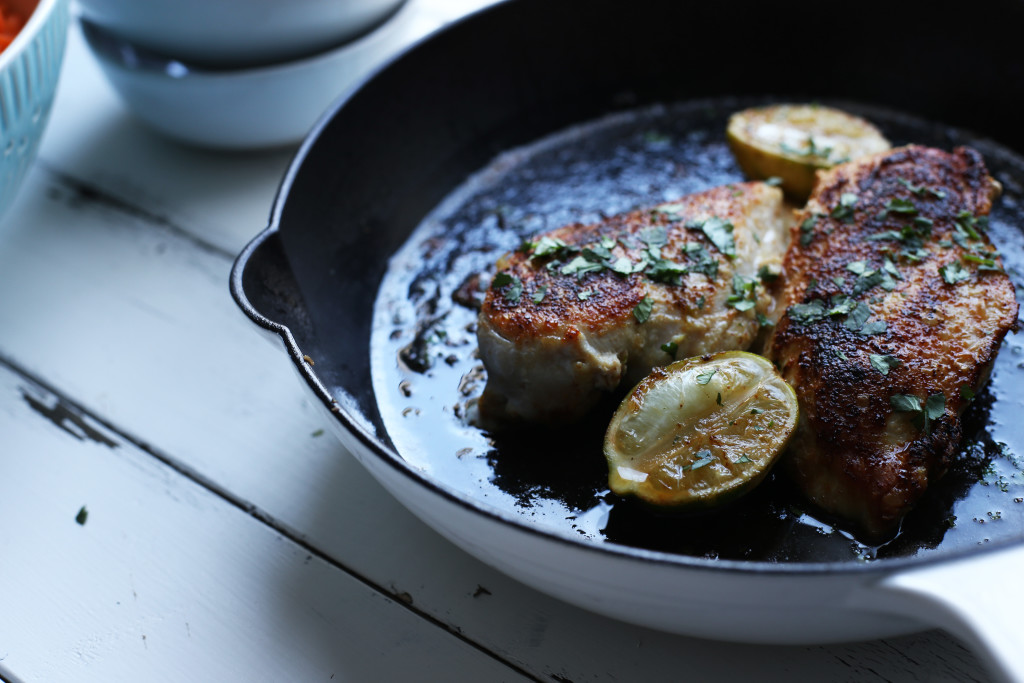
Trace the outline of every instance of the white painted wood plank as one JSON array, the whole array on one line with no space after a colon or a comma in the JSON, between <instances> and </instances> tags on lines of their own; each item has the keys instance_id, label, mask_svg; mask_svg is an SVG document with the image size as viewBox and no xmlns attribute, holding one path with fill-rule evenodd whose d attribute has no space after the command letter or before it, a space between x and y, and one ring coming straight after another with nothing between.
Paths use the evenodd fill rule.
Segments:
<instances>
[{"instance_id":1,"label":"white painted wood plank","mask_svg":"<svg viewBox=\"0 0 1024 683\"><path fill-rule=\"evenodd\" d=\"M29 197L0 233L0 286L17 283L18 297L0 297L0 354L9 357L140 440L177 459L236 496L255 505L307 541L387 590L409 596L417 607L534 674L573 680L674 680L681 660L698 676L758 676L759 680L785 680L792 675L863 680L957 680L977 672L977 661L947 637L934 633L889 644L879 642L832 648L760 648L680 638L616 623L553 601L498 574L453 548L391 500L336 443L316 434L323 425L279 351L266 343L235 309L226 292L227 259L108 206L76 201L44 171L29 178Z\"/></svg>"},{"instance_id":2,"label":"white painted wood plank","mask_svg":"<svg viewBox=\"0 0 1024 683\"><path fill-rule=\"evenodd\" d=\"M392 681L406 680L515 681L526 679L501 663L274 532L250 516L143 453L115 433L69 409L55 397L0 364L0 429L4 472L0 484L0 677L29 681Z\"/></svg>"}]
</instances>

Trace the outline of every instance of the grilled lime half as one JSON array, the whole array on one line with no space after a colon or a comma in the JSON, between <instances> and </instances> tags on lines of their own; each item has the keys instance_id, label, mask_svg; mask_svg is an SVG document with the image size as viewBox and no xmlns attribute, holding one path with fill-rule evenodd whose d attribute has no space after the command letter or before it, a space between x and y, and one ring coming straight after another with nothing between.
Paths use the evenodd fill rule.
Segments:
<instances>
[{"instance_id":1,"label":"grilled lime half","mask_svg":"<svg viewBox=\"0 0 1024 683\"><path fill-rule=\"evenodd\" d=\"M815 184L817 170L826 169L843 162L890 149L890 145L875 126L863 119L837 109L811 104L779 104L740 111L730 117L727 127L727 137L735 158L745 174L752 179L780 178L783 190L794 199L806 199Z\"/></svg>"},{"instance_id":2,"label":"grilled lime half","mask_svg":"<svg viewBox=\"0 0 1024 683\"><path fill-rule=\"evenodd\" d=\"M795 393L767 359L751 353L732 351L682 360L657 369L639 383L617 409L606 432L604 451L609 467L609 486L614 493L639 499L654 506L684 510L710 509L731 501L760 484L785 447L797 426L798 402Z\"/></svg>"}]
</instances>

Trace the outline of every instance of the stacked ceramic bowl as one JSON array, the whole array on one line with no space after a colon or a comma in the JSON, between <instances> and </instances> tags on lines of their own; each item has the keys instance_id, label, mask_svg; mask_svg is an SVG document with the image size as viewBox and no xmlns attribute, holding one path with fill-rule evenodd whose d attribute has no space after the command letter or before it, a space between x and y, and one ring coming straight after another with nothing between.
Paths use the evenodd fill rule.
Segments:
<instances>
[{"instance_id":1,"label":"stacked ceramic bowl","mask_svg":"<svg viewBox=\"0 0 1024 683\"><path fill-rule=\"evenodd\" d=\"M68 18L68 0L21 0L2 3L3 10L13 12L19 26L24 21L11 42L0 53L0 216L7 210L35 157L52 105L65 47Z\"/></svg>"},{"instance_id":2,"label":"stacked ceramic bowl","mask_svg":"<svg viewBox=\"0 0 1024 683\"><path fill-rule=\"evenodd\" d=\"M204 147L238 149L280 146L298 142L335 98L356 84L375 66L439 25L419 9L420 0L88 0L78 0L83 33L107 77L131 110L149 126L175 139Z\"/></svg>"}]
</instances>

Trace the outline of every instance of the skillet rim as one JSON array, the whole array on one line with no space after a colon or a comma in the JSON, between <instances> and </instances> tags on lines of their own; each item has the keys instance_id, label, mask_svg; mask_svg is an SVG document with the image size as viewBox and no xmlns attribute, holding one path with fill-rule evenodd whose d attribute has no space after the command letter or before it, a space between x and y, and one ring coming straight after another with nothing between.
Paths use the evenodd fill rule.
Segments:
<instances>
[{"instance_id":1,"label":"skillet rim","mask_svg":"<svg viewBox=\"0 0 1024 683\"><path fill-rule=\"evenodd\" d=\"M324 130L358 92L397 62L407 58L424 44L432 42L453 28L502 6L512 4L513 0L499 0L494 3L470 13L421 38L395 54L355 82L332 103L309 131L291 159L274 197L268 224L244 246L232 265L229 277L230 292L237 305L254 324L279 337L299 376L331 416L371 454L405 477L452 504L520 532L589 552L612 555L622 560L642 562L659 566L679 567L691 571L789 577L839 575L884 577L898 572L950 563L1024 545L1024 537L997 541L977 546L960 548L935 555L878 558L864 562L845 560L810 562L774 562L727 559L711 559L634 547L612 542L599 543L553 529L544 529L433 480L404 460L400 454L371 433L337 401L304 358L304 354L289 327L265 316L252 304L245 292L243 279L254 255L261 246L279 234L285 206L307 158L318 142ZM364 340L366 351L370 340Z\"/></svg>"}]
</instances>

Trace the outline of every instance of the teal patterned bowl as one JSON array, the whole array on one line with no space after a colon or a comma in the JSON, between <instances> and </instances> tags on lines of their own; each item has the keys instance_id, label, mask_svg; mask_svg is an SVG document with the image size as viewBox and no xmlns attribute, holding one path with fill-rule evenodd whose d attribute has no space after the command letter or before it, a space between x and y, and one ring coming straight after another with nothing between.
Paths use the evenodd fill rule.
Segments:
<instances>
[{"instance_id":1,"label":"teal patterned bowl","mask_svg":"<svg viewBox=\"0 0 1024 683\"><path fill-rule=\"evenodd\" d=\"M69 13L69 0L40 0L25 25L13 41L0 55L0 217L7 211L37 153L40 140L50 113L65 48Z\"/></svg>"}]
</instances>

